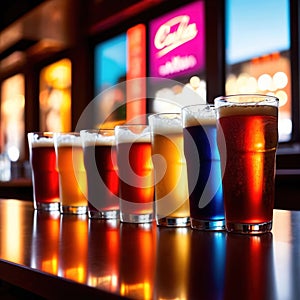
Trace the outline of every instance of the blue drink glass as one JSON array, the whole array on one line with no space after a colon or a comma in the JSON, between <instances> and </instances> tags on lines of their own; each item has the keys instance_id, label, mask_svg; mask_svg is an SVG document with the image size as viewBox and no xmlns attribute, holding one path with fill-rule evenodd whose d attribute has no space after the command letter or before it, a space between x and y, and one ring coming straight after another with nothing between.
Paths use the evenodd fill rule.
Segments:
<instances>
[{"instance_id":1,"label":"blue drink glass","mask_svg":"<svg viewBox=\"0 0 300 300\"><path fill-rule=\"evenodd\" d=\"M222 178L220 162L220 158L217 145L216 132L216 115L214 106L209 104L201 104L184 107L182 110L183 126L184 148L184 153L186 158L187 166L190 207L191 227L200 230L221 230L225 229L225 222L222 183Z\"/></svg>"}]
</instances>

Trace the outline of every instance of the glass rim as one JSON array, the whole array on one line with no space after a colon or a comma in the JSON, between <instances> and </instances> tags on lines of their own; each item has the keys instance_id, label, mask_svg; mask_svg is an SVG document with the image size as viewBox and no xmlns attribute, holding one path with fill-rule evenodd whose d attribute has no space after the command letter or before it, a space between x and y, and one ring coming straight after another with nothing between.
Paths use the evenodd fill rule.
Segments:
<instances>
[{"instance_id":1,"label":"glass rim","mask_svg":"<svg viewBox=\"0 0 300 300\"><path fill-rule=\"evenodd\" d=\"M40 135L43 134L48 135L46 134L50 135L51 134L53 135L57 132L51 131L31 131L27 132L27 135L31 135L36 134Z\"/></svg>"},{"instance_id":2,"label":"glass rim","mask_svg":"<svg viewBox=\"0 0 300 300\"><path fill-rule=\"evenodd\" d=\"M182 112L160 112L156 113L149 115L149 119L151 117L163 115L179 115L180 117L181 113Z\"/></svg>"},{"instance_id":3,"label":"glass rim","mask_svg":"<svg viewBox=\"0 0 300 300\"><path fill-rule=\"evenodd\" d=\"M83 129L78 132L81 133L95 133L106 132L106 131L110 132L115 130L115 128L101 128L97 129Z\"/></svg>"},{"instance_id":4,"label":"glass rim","mask_svg":"<svg viewBox=\"0 0 300 300\"><path fill-rule=\"evenodd\" d=\"M147 127L150 125L146 124L121 124L123 125L119 125L115 126L114 130L121 128L137 127Z\"/></svg>"},{"instance_id":5,"label":"glass rim","mask_svg":"<svg viewBox=\"0 0 300 300\"><path fill-rule=\"evenodd\" d=\"M66 135L79 136L80 134L80 132L78 131L71 131L69 132L55 132L53 133L57 136Z\"/></svg>"},{"instance_id":6,"label":"glass rim","mask_svg":"<svg viewBox=\"0 0 300 300\"><path fill-rule=\"evenodd\" d=\"M239 106L252 105L260 105L263 101L263 104L270 104L268 105L276 104L277 107L279 103L279 98L273 95L262 94L248 93L250 94L244 93L243 94L239 94L225 95L217 97L214 99L214 103L216 108L222 104L224 105L226 104L230 104ZM253 101L230 101L230 99L245 99L248 98L252 100ZM257 99L257 101L254 100Z\"/></svg>"},{"instance_id":7,"label":"glass rim","mask_svg":"<svg viewBox=\"0 0 300 300\"><path fill-rule=\"evenodd\" d=\"M205 125L215 125L216 119L217 119L216 112L216 106L212 103L201 103L197 104L189 105L182 107L182 124L184 128L192 126Z\"/></svg>"},{"instance_id":8,"label":"glass rim","mask_svg":"<svg viewBox=\"0 0 300 300\"><path fill-rule=\"evenodd\" d=\"M213 103L200 103L196 104L193 104L185 106L184 105L181 109L181 111L186 110L190 108L205 107L215 108L215 104Z\"/></svg>"}]
</instances>

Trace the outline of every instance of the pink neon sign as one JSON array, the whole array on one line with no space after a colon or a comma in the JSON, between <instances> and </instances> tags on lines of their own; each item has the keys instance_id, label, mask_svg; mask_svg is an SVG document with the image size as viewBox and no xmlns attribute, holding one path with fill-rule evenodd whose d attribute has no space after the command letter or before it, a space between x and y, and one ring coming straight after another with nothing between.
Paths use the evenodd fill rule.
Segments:
<instances>
[{"instance_id":1,"label":"pink neon sign","mask_svg":"<svg viewBox=\"0 0 300 300\"><path fill-rule=\"evenodd\" d=\"M172 78L179 76L191 74L198 72L204 68L205 64L205 58L204 3L199 1L185 6L150 22L150 76Z\"/></svg>"}]
</instances>

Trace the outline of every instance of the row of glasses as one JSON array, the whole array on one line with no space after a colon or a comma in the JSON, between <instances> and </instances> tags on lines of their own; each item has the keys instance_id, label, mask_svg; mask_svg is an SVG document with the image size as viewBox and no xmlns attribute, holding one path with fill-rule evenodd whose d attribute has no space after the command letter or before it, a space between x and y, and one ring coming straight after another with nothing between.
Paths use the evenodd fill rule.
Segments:
<instances>
[{"instance_id":1,"label":"row of glasses","mask_svg":"<svg viewBox=\"0 0 300 300\"><path fill-rule=\"evenodd\" d=\"M278 140L277 120L278 110L278 99L272 96L256 95L236 95L216 98L214 104L202 104L183 107L181 113L165 113L153 114L148 117L149 125L128 124L105 130L83 130L79 133L56 134L54 138L47 132L41 138L37 132L28 135L33 173L34 197L35 209L57 209L58 204L62 213L83 213L87 211L90 218L116 219L120 218L121 222L136 223L151 222L155 219L158 226L178 227L191 225L192 228L202 230L225 230L244 233L259 233L272 230L272 212L274 200L274 183L275 153ZM49 144L52 138L57 157L56 164L59 174L59 189L57 179L51 179L51 185L45 177L39 188L38 183L46 173L43 160L52 165L52 176L55 172L55 153ZM37 201L50 185L52 190L49 200ZM52 159L43 159L41 153L52 152ZM61 191L59 197L55 194L57 190ZM81 198L75 204L71 201Z\"/></svg>"},{"instance_id":2,"label":"row of glasses","mask_svg":"<svg viewBox=\"0 0 300 300\"><path fill-rule=\"evenodd\" d=\"M87 192L87 182L83 156L83 151L80 134L75 132L62 133L42 132L30 132L28 135L28 140L32 173L34 205L34 209L49 211L58 210L62 213L83 214L87 213L87 206L88 204L86 196Z\"/></svg>"}]
</instances>

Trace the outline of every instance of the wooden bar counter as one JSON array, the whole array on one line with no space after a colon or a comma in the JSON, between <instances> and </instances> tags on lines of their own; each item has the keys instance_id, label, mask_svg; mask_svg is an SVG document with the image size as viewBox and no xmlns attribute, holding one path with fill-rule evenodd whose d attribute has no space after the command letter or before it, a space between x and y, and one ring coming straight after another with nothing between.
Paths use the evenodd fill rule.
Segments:
<instances>
[{"instance_id":1,"label":"wooden bar counter","mask_svg":"<svg viewBox=\"0 0 300 300\"><path fill-rule=\"evenodd\" d=\"M0 203L0 280L47 299L97 299L116 299L120 298L143 299L294 299L300 299L300 211L274 210L274 224L272 233L254 236L237 235L224 232L204 232L192 230L188 228L158 228L155 224L145 225L122 224L112 221L88 220L87 216L60 215L59 213L40 213L33 210L32 202L2 199Z\"/></svg>"}]
</instances>

